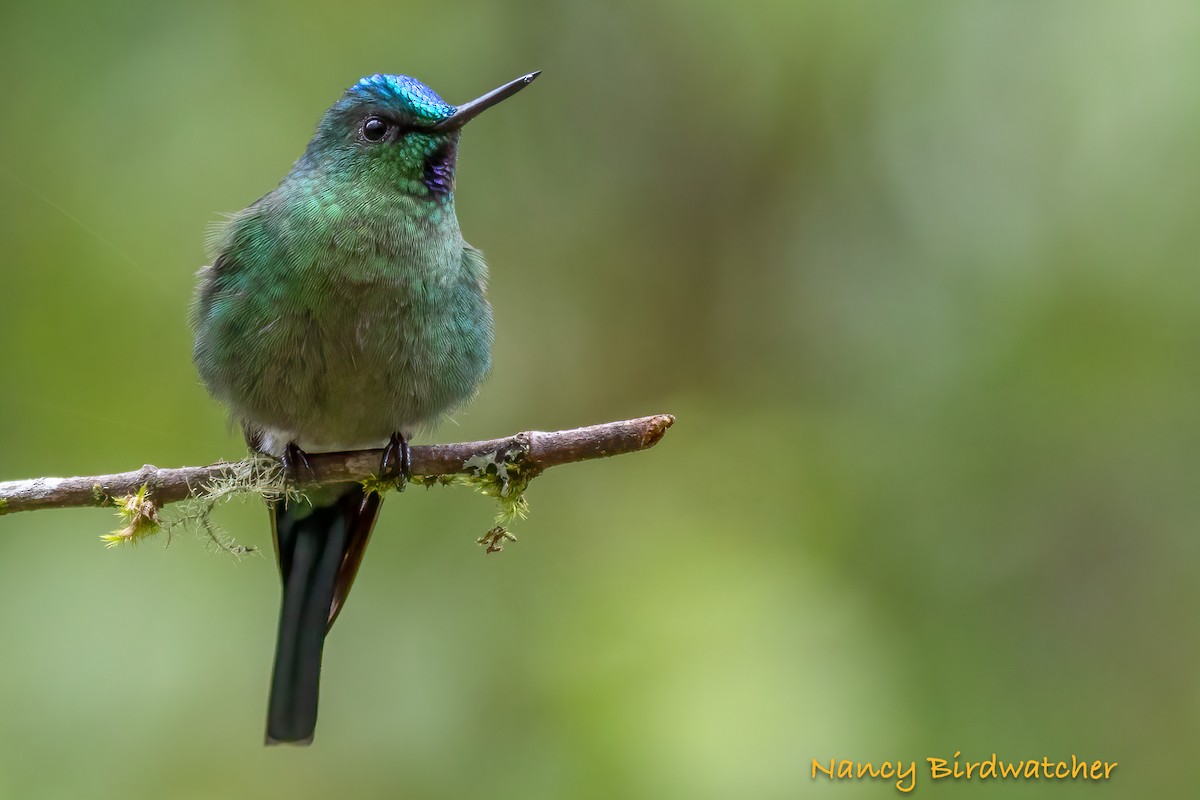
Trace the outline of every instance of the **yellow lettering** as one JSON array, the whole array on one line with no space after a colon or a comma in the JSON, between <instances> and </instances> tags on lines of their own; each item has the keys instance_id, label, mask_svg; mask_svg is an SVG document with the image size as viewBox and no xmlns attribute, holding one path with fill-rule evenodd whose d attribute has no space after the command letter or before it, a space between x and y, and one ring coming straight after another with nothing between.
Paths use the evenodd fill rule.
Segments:
<instances>
[{"instance_id":1,"label":"yellow lettering","mask_svg":"<svg viewBox=\"0 0 1200 800\"><path fill-rule=\"evenodd\" d=\"M1009 762L1000 760L994 751L988 760L959 762L961 751L956 751L952 759L927 757L931 780L973 778L984 780L997 778L1110 780L1119 763L1099 760L1081 761L1076 754L1071 754L1070 761L1051 761L1048 755L1040 761L1032 760ZM883 761L876 766L874 761L861 762L832 758L826 764L813 757L809 776L815 781L820 774L831 779L871 779L895 780L896 789L905 794L914 791L917 781L917 762Z\"/></svg>"}]
</instances>

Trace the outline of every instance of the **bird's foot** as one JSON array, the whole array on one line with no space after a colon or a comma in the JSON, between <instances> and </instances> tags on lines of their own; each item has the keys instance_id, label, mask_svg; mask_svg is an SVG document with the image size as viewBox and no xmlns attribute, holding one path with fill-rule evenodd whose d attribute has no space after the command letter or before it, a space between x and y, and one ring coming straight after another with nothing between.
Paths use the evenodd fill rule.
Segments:
<instances>
[{"instance_id":1,"label":"bird's foot","mask_svg":"<svg viewBox=\"0 0 1200 800\"><path fill-rule=\"evenodd\" d=\"M402 433L394 432L384 450L381 460L378 477L381 483L394 483L399 491L403 491L411 476L411 454L409 445Z\"/></svg>"},{"instance_id":2,"label":"bird's foot","mask_svg":"<svg viewBox=\"0 0 1200 800\"><path fill-rule=\"evenodd\" d=\"M298 485L310 484L315 482L316 476L308 460L307 455L295 442L288 442L281 457L286 480L290 483Z\"/></svg>"}]
</instances>

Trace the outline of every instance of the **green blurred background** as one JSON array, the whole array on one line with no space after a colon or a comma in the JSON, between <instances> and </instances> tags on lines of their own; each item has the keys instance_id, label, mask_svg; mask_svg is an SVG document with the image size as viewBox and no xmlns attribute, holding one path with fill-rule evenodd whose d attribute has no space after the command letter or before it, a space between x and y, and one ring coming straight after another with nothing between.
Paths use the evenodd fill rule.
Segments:
<instances>
[{"instance_id":1,"label":"green blurred background","mask_svg":"<svg viewBox=\"0 0 1200 800\"><path fill-rule=\"evenodd\" d=\"M0 517L0 798L760 798L897 796L891 784L812 782L810 760L1080 756L1121 762L1110 784L918 784L916 795L950 797L1178 796L1195 791L1194 748L1200 734L1196 469L1200 289L1196 261L1200 182L1200 7L1190 2L925 3L673 0L607 3L97 3L19 0L0 9L0 260L0 480L237 458L244 447L196 380L185 318L206 224L271 189L302 150L320 113L356 78L379 70L415 74L458 103L534 67L545 71L537 85L467 129L459 172L458 211L467 238L488 253L497 326L495 372L474 404L434 436L449 441L671 411L679 423L654 451L552 471L534 484L518 544L487 558L472 541L492 523L491 501L456 488L390 498L353 599L328 644L317 745L305 751L260 746L279 592L272 558L214 554L193 534L110 552L96 538L116 523L106 510L51 511ZM250 500L220 509L218 522L241 542L270 550L265 511Z\"/></svg>"}]
</instances>

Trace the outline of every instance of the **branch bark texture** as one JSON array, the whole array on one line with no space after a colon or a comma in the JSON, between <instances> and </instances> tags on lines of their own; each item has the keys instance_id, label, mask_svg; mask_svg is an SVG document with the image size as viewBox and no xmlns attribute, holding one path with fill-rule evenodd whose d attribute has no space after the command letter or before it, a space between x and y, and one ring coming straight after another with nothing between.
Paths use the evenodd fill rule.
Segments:
<instances>
[{"instance_id":1,"label":"branch bark texture","mask_svg":"<svg viewBox=\"0 0 1200 800\"><path fill-rule=\"evenodd\" d=\"M428 477L472 473L481 458L493 456L518 464L532 476L553 466L644 450L656 444L674 422L674 416L665 414L553 432L528 431L503 438L474 442L412 446L410 453L412 475ZM65 478L46 478L0 482L0 515L50 508L113 506L114 499L135 494L145 485L155 505L161 506L200 494L204 486L246 466L246 462L220 462L206 466L163 468L147 465L137 470L115 474ZM308 457L315 478L309 486L364 480L376 476L383 450L364 450L351 452L312 454Z\"/></svg>"}]
</instances>

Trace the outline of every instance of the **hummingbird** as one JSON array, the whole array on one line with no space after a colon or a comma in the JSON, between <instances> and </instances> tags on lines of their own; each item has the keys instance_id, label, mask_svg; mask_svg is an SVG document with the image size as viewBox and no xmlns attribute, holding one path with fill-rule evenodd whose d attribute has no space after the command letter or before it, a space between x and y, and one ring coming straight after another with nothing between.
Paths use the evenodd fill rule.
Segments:
<instances>
[{"instance_id":1,"label":"hummingbird","mask_svg":"<svg viewBox=\"0 0 1200 800\"><path fill-rule=\"evenodd\" d=\"M191 319L194 336L193 358L205 387L239 421L250 449L280 459L293 481L310 471L306 453L383 448L379 477L403 482L410 475L409 439L470 399L490 369L493 338L492 310L485 296L487 269L482 253L464 241L455 210L455 177L461 130L468 121L529 85L541 73L531 72L460 106L449 105L421 81L404 75L374 74L357 81L324 113L308 146L279 185L230 219L210 242L212 263L200 270ZM343 607L362 560L382 501L380 494L353 482L317 488L300 501L281 499L268 503L283 592L267 715L266 743L311 744L316 726L321 661L326 635Z\"/></svg>"}]
</instances>

